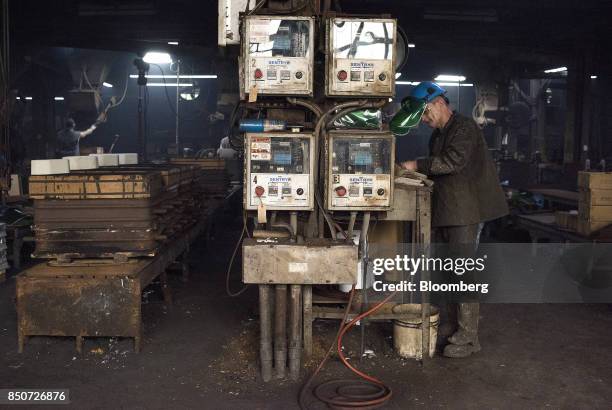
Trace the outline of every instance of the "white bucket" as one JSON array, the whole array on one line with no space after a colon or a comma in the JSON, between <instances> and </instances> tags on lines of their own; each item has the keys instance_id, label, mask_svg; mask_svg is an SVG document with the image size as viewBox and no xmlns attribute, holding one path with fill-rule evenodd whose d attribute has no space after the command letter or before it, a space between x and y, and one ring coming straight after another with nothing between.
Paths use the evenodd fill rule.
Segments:
<instances>
[{"instance_id":1,"label":"white bucket","mask_svg":"<svg viewBox=\"0 0 612 410\"><path fill-rule=\"evenodd\" d=\"M422 359L422 308L420 304L399 304L392 308L392 313L401 315L399 319L394 320L393 340L396 352L402 357L407 358ZM429 331L430 335L429 344L429 356L432 358L435 352L439 321L439 310L436 306L431 306L430 311L430 324Z\"/></svg>"}]
</instances>

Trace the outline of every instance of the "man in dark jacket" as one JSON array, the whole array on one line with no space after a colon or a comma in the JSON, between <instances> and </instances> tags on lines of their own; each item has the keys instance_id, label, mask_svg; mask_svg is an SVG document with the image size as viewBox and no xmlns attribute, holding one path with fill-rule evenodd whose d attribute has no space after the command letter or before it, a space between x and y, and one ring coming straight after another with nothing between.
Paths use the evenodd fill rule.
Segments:
<instances>
[{"instance_id":1,"label":"man in dark jacket","mask_svg":"<svg viewBox=\"0 0 612 410\"><path fill-rule=\"evenodd\" d=\"M506 215L508 211L506 200L500 185L496 169L481 131L474 121L451 110L443 89L433 82L422 82L412 91L411 97L426 103L421 119L426 124L434 129L429 145L430 153L428 157L402 163L403 168L420 172L429 176L434 182L432 198L432 225L436 242L448 243L448 251L455 255L465 254L466 247L475 253L483 223ZM447 340L451 343L444 348L444 355L448 357L465 357L480 350L477 333L479 314L479 304L475 302L458 304L458 330Z\"/></svg>"},{"instance_id":2,"label":"man in dark jacket","mask_svg":"<svg viewBox=\"0 0 612 410\"><path fill-rule=\"evenodd\" d=\"M79 142L81 138L84 138L94 132L97 127L97 123L92 125L86 131L79 131L75 130L76 123L72 118L68 118L65 123L65 127L58 132L56 146L56 154L57 158L61 158L65 156L76 156L80 155L80 151Z\"/></svg>"}]
</instances>

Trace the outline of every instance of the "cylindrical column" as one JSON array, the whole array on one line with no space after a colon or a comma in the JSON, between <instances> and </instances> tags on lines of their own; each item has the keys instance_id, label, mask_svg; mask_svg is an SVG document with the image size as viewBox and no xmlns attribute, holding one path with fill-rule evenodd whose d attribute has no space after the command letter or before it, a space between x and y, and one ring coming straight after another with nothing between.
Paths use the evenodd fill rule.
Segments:
<instances>
[{"instance_id":1,"label":"cylindrical column","mask_svg":"<svg viewBox=\"0 0 612 410\"><path fill-rule=\"evenodd\" d=\"M271 298L271 291L272 287L269 285L259 285L259 298L260 320L260 354L262 378L263 378L264 382L270 381L272 377L272 364L273 360L272 345L272 321Z\"/></svg>"},{"instance_id":2,"label":"cylindrical column","mask_svg":"<svg viewBox=\"0 0 612 410\"><path fill-rule=\"evenodd\" d=\"M301 285L290 285L290 297L289 320L289 347L288 351L289 363L289 372L292 380L297 380L299 377L300 371L302 343L301 342Z\"/></svg>"},{"instance_id":3,"label":"cylindrical column","mask_svg":"<svg viewBox=\"0 0 612 410\"><path fill-rule=\"evenodd\" d=\"M276 375L280 378L285 377L286 370L287 352L286 322L287 310L287 285L275 285L275 309L274 356Z\"/></svg>"}]
</instances>

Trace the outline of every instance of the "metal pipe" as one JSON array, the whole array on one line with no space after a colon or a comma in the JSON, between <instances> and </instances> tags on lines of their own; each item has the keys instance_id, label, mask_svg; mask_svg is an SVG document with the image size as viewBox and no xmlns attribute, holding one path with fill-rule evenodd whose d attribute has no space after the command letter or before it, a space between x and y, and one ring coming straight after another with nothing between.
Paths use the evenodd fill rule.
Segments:
<instances>
[{"instance_id":1,"label":"metal pipe","mask_svg":"<svg viewBox=\"0 0 612 410\"><path fill-rule=\"evenodd\" d=\"M355 211L351 211L350 216L347 235L348 236L347 241L351 242L352 244L353 240L352 238L353 236L354 227L356 220L357 212Z\"/></svg>"},{"instance_id":2,"label":"metal pipe","mask_svg":"<svg viewBox=\"0 0 612 410\"><path fill-rule=\"evenodd\" d=\"M274 359L277 378L284 378L286 373L287 349L286 325L287 307L287 285L275 285L275 315L274 346Z\"/></svg>"},{"instance_id":3,"label":"metal pipe","mask_svg":"<svg viewBox=\"0 0 612 410\"><path fill-rule=\"evenodd\" d=\"M302 343L301 345L301 285L290 285L290 299L289 322L289 346L288 350L289 370L290 378L293 380L298 380L300 372L301 352Z\"/></svg>"},{"instance_id":4,"label":"metal pipe","mask_svg":"<svg viewBox=\"0 0 612 410\"><path fill-rule=\"evenodd\" d=\"M301 106L306 108L313 112L317 118L318 119L322 114L322 110L314 103L309 102L305 100L300 100L296 98L292 97L287 97L287 100L290 104L295 105Z\"/></svg>"},{"instance_id":5,"label":"metal pipe","mask_svg":"<svg viewBox=\"0 0 612 410\"><path fill-rule=\"evenodd\" d=\"M264 382L270 381L272 377L272 364L273 360L272 345L272 322L271 299L271 285L259 285L259 299L260 321L260 349L261 371Z\"/></svg>"},{"instance_id":6,"label":"metal pipe","mask_svg":"<svg viewBox=\"0 0 612 410\"><path fill-rule=\"evenodd\" d=\"M370 220L370 212L364 212L363 217L360 235L360 239L359 243L360 249L360 257L362 261L362 287L363 301L361 311L361 313L365 312L368 308L367 275L367 269L369 261L368 258L368 247L367 238ZM365 344L365 337L366 321L367 317L364 317L361 322L360 331L361 344L360 353L360 358L364 358Z\"/></svg>"},{"instance_id":7,"label":"metal pipe","mask_svg":"<svg viewBox=\"0 0 612 410\"><path fill-rule=\"evenodd\" d=\"M296 211L292 211L290 214L290 225L292 230L294 234L294 240L297 240L298 219L297 217L298 215Z\"/></svg>"},{"instance_id":8,"label":"metal pipe","mask_svg":"<svg viewBox=\"0 0 612 410\"><path fill-rule=\"evenodd\" d=\"M252 236L254 238L289 238L291 237L289 232L272 230L254 230Z\"/></svg>"},{"instance_id":9,"label":"metal pipe","mask_svg":"<svg viewBox=\"0 0 612 410\"><path fill-rule=\"evenodd\" d=\"M175 117L176 115L175 122L175 143L177 151L177 157L181 158L183 156L180 148L179 125L179 109L180 97L179 99L180 91L179 83L180 77L180 60L177 60L176 83L176 108Z\"/></svg>"},{"instance_id":10,"label":"metal pipe","mask_svg":"<svg viewBox=\"0 0 612 410\"><path fill-rule=\"evenodd\" d=\"M295 240L296 234L296 233L293 229L293 227L289 224L281 222L278 222L274 224L270 224L270 227L273 228L281 228L285 229L290 233L292 241L293 240Z\"/></svg>"}]
</instances>

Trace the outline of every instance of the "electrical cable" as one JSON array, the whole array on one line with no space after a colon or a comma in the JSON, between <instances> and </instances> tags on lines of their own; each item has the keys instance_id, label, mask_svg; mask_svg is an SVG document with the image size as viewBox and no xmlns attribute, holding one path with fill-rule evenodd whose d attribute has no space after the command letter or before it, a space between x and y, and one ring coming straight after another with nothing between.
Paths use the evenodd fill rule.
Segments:
<instances>
[{"instance_id":1,"label":"electrical cable","mask_svg":"<svg viewBox=\"0 0 612 410\"><path fill-rule=\"evenodd\" d=\"M249 236L247 224L246 211L243 215L243 225L240 236L237 242L229 262L228 267L226 274L226 294L231 297L236 297L240 295L246 291L249 287L249 285L245 285L242 289L235 293L232 292L230 288L230 278L231 270L235 258L246 231L247 236Z\"/></svg>"}]
</instances>

